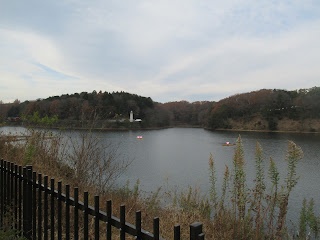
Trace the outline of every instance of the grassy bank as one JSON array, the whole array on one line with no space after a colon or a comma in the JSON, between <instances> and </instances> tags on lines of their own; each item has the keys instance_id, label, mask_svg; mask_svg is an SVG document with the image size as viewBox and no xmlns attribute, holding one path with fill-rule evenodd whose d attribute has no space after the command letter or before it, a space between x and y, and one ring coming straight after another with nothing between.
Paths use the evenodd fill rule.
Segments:
<instances>
[{"instance_id":1,"label":"grassy bank","mask_svg":"<svg viewBox=\"0 0 320 240\"><path fill-rule=\"evenodd\" d=\"M128 185L121 188L114 187L114 182L124 171L132 160L126 158L117 152L109 145L102 145L96 137L90 132L83 131L78 139L63 138L58 134L53 138L47 140L47 136L51 134L48 129L36 129L30 128L28 133L31 137L25 141L13 143L0 141L0 158L22 165L33 165L33 170L55 179L73 187L79 187L80 192L89 190L90 196L90 205L93 205L93 195L99 194L101 198L100 206L103 210L108 199L113 200L113 215L119 217L120 204L125 204L127 211L126 220L131 223L135 223L135 211L142 210L142 226L145 230L152 231L153 217L160 217L160 236L167 239L173 239L173 227L176 223L181 225L182 239L189 239L189 224L196 221L203 222L206 239L292 239L295 233L288 232L286 226L286 215L290 193L299 180L296 174L297 164L302 157L302 150L292 142L289 142L286 160L288 164L288 171L284 179L284 185L280 186L280 176L275 164L271 158L269 167L263 165L263 157L262 148L257 142L256 151L256 171L255 186L251 189L247 188L245 162L241 138L239 137L235 151L232 166L225 166L223 185L217 186L216 172L222 170L215 168L214 155L210 155L208 167L208 179L210 179L210 192L205 196L197 189L190 188L188 192L171 191L165 192L160 189L147 195L141 193L138 180L131 189ZM312 202L305 202L299 230L300 236L295 238L305 239L309 230L315 237L318 230L319 219L314 215L312 208ZM165 199L171 204L161 204L161 199ZM267 189L267 181L271 183L272 189ZM219 187L221 195L216 194Z\"/></svg>"}]
</instances>

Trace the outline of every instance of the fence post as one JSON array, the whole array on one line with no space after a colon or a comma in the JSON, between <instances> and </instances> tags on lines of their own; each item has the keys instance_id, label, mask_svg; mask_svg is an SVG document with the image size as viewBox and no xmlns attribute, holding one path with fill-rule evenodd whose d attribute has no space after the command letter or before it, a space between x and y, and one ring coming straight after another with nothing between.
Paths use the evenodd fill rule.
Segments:
<instances>
[{"instance_id":1,"label":"fence post","mask_svg":"<svg viewBox=\"0 0 320 240\"><path fill-rule=\"evenodd\" d=\"M70 185L66 185L66 199L65 203L66 201L65 212L65 230L66 232L65 239L69 240L70 238L70 202L69 204L70 198Z\"/></svg>"},{"instance_id":2,"label":"fence post","mask_svg":"<svg viewBox=\"0 0 320 240\"><path fill-rule=\"evenodd\" d=\"M32 238L35 239L36 239L37 232L36 218L37 220L37 197L36 193L37 189L36 182L36 172L33 171L32 174L32 207L33 205L32 212Z\"/></svg>"},{"instance_id":3,"label":"fence post","mask_svg":"<svg viewBox=\"0 0 320 240\"><path fill-rule=\"evenodd\" d=\"M137 240L141 240L141 211L136 211L136 238Z\"/></svg>"},{"instance_id":4,"label":"fence post","mask_svg":"<svg viewBox=\"0 0 320 240\"><path fill-rule=\"evenodd\" d=\"M12 222L11 223L13 228L15 226L14 221L15 221L14 218L15 217L14 213L15 207L14 202L15 204L14 198L16 194L14 194L15 189L14 188L14 163L11 163L11 181L10 179L11 183L11 203L10 203L13 208L12 209L11 218Z\"/></svg>"},{"instance_id":5,"label":"fence post","mask_svg":"<svg viewBox=\"0 0 320 240\"><path fill-rule=\"evenodd\" d=\"M55 237L55 199L54 195L55 187L55 179L51 178L50 182L51 188L51 201L50 203L51 207L51 211L50 218L51 216L50 225L50 231L51 239L54 239Z\"/></svg>"},{"instance_id":6,"label":"fence post","mask_svg":"<svg viewBox=\"0 0 320 240\"><path fill-rule=\"evenodd\" d=\"M159 219L157 216L155 219L154 217L153 224L153 230L154 240L159 240Z\"/></svg>"},{"instance_id":7,"label":"fence post","mask_svg":"<svg viewBox=\"0 0 320 240\"><path fill-rule=\"evenodd\" d=\"M120 240L125 240L126 231L125 226L125 205L121 205L120 208Z\"/></svg>"},{"instance_id":8,"label":"fence post","mask_svg":"<svg viewBox=\"0 0 320 240\"><path fill-rule=\"evenodd\" d=\"M94 198L95 202L95 240L99 240L99 219L100 221L99 216L99 196L95 196Z\"/></svg>"},{"instance_id":9,"label":"fence post","mask_svg":"<svg viewBox=\"0 0 320 240\"><path fill-rule=\"evenodd\" d=\"M14 186L15 191L14 206L15 223L14 226L17 231L18 227L18 167L15 163L14 167L15 177L14 183L15 187Z\"/></svg>"},{"instance_id":10,"label":"fence post","mask_svg":"<svg viewBox=\"0 0 320 240\"><path fill-rule=\"evenodd\" d=\"M74 240L78 240L79 236L78 231L79 233L78 220L78 210L79 206L78 201L78 187L75 187L74 190Z\"/></svg>"},{"instance_id":11,"label":"fence post","mask_svg":"<svg viewBox=\"0 0 320 240\"><path fill-rule=\"evenodd\" d=\"M6 182L7 194L6 192L7 197L6 200L7 198L6 207L8 208L8 212L9 210L11 200L10 197L10 162L7 162L6 166L7 170L6 169L7 174L7 178ZM9 211L7 217L8 219L6 220L9 220L10 219L9 214L10 216L10 212Z\"/></svg>"},{"instance_id":12,"label":"fence post","mask_svg":"<svg viewBox=\"0 0 320 240\"><path fill-rule=\"evenodd\" d=\"M0 219L1 229L3 225L4 206L4 199L3 188L4 184L3 179L4 171L3 166L3 162L4 162L2 158L1 160L1 164L0 181L0 194L1 208L0 206L1 210L0 209L1 213Z\"/></svg>"},{"instance_id":13,"label":"fence post","mask_svg":"<svg viewBox=\"0 0 320 240\"><path fill-rule=\"evenodd\" d=\"M23 232L22 221L22 216L23 218L22 212L22 205L24 197L22 195L23 184L22 171L22 166L19 166L18 168L19 174L18 191L19 195L18 208L18 217L19 219L18 224L18 228L19 236L21 236L21 232Z\"/></svg>"},{"instance_id":14,"label":"fence post","mask_svg":"<svg viewBox=\"0 0 320 240\"><path fill-rule=\"evenodd\" d=\"M32 237L32 219L33 221L32 212L33 214L32 207L32 181L32 166L28 165L30 166L26 166L26 172L25 170L26 176L24 176L25 185L23 194L25 195L25 199L23 209L24 209L23 222L23 227L24 237L28 238L26 239L31 239Z\"/></svg>"},{"instance_id":15,"label":"fence post","mask_svg":"<svg viewBox=\"0 0 320 240\"><path fill-rule=\"evenodd\" d=\"M44 235L44 240L48 240L48 208L48 176L44 176L44 200L43 207L44 213L43 217L44 216L43 220L44 220L43 224L44 226L44 230L43 237Z\"/></svg>"},{"instance_id":16,"label":"fence post","mask_svg":"<svg viewBox=\"0 0 320 240\"><path fill-rule=\"evenodd\" d=\"M198 237L200 233L201 235L202 231L202 223L196 222L195 222L191 224L190 227L190 240L197 240L199 239Z\"/></svg>"},{"instance_id":17,"label":"fence post","mask_svg":"<svg viewBox=\"0 0 320 240\"><path fill-rule=\"evenodd\" d=\"M42 225L42 175L40 172L38 175L38 186L39 184L38 193L38 240L41 240L42 238L42 230L43 232Z\"/></svg>"},{"instance_id":18,"label":"fence post","mask_svg":"<svg viewBox=\"0 0 320 240\"><path fill-rule=\"evenodd\" d=\"M180 240L180 225L175 225L174 228L174 240Z\"/></svg>"},{"instance_id":19,"label":"fence post","mask_svg":"<svg viewBox=\"0 0 320 240\"><path fill-rule=\"evenodd\" d=\"M58 204L58 240L61 240L62 238L62 204L61 200L62 188L62 183L60 180L58 183L58 194L57 198Z\"/></svg>"},{"instance_id":20,"label":"fence post","mask_svg":"<svg viewBox=\"0 0 320 240\"><path fill-rule=\"evenodd\" d=\"M83 219L84 224L84 228L83 232L84 236L83 239L88 239L88 223L89 225L88 220L88 192L86 192L88 191L84 192L84 221Z\"/></svg>"},{"instance_id":21,"label":"fence post","mask_svg":"<svg viewBox=\"0 0 320 240\"><path fill-rule=\"evenodd\" d=\"M112 205L111 200L108 200L107 203L107 240L111 240L112 233L111 230L112 225L111 224L111 219L112 209Z\"/></svg>"}]
</instances>

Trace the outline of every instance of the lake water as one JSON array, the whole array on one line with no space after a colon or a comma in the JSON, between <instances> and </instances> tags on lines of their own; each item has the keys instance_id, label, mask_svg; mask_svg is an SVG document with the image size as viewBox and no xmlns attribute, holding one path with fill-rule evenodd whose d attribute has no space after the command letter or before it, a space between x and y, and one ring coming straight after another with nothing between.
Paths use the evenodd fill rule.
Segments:
<instances>
[{"instance_id":1,"label":"lake water","mask_svg":"<svg viewBox=\"0 0 320 240\"><path fill-rule=\"evenodd\" d=\"M269 157L273 158L280 172L281 182L285 179L287 168L285 158L289 140L294 141L304 151L304 157L298 165L297 172L301 178L290 196L288 217L296 223L302 203L304 197L308 199L314 198L316 211L319 215L320 203L319 179L320 173L320 134L274 133L243 132L211 131L197 128L169 128L171 129L155 130L117 131L95 132L102 141L111 142L115 144L120 144L119 152L133 161L123 176L119 179L118 184L123 186L128 179L132 186L139 177L141 190L148 192L156 191L158 187L171 190L183 190L190 186L200 188L202 193L207 193L209 189L209 179L208 162L210 153L213 154L217 171L217 187L219 192L221 187L225 165L232 169L232 160L235 146L221 146L226 142L235 143L240 133L242 139L245 152L247 179L247 184L250 188L254 185L255 169L255 160L254 156L256 141L260 143L263 149L266 176L269 165ZM0 129L3 132L13 131L14 128L4 127ZM16 128L14 131L24 130L22 128ZM143 139L136 138L141 135ZM270 182L267 176L266 180Z\"/></svg>"}]
</instances>

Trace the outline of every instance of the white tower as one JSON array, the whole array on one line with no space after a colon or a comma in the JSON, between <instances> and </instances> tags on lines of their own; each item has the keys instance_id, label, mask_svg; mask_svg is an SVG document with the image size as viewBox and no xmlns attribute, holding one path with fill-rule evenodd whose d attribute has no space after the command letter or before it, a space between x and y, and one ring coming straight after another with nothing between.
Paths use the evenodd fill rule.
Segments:
<instances>
[{"instance_id":1,"label":"white tower","mask_svg":"<svg viewBox=\"0 0 320 240\"><path fill-rule=\"evenodd\" d=\"M133 111L131 111L130 114L130 122L131 122L135 121L133 119Z\"/></svg>"}]
</instances>

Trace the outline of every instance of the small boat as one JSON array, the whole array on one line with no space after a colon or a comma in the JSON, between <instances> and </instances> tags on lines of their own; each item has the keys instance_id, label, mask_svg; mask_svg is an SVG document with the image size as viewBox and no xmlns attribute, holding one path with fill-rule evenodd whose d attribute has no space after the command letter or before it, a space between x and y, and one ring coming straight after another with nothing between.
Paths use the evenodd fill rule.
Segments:
<instances>
[{"instance_id":1,"label":"small boat","mask_svg":"<svg viewBox=\"0 0 320 240\"><path fill-rule=\"evenodd\" d=\"M222 146L234 146L235 144L229 142L225 142L227 143L222 144Z\"/></svg>"},{"instance_id":2,"label":"small boat","mask_svg":"<svg viewBox=\"0 0 320 240\"><path fill-rule=\"evenodd\" d=\"M137 136L137 139L143 139L143 137L141 136Z\"/></svg>"}]
</instances>

